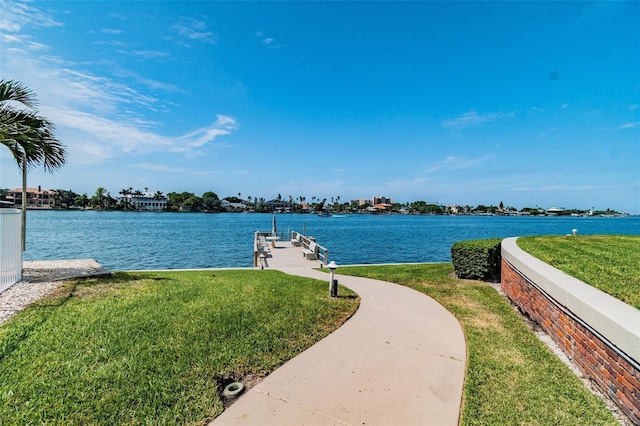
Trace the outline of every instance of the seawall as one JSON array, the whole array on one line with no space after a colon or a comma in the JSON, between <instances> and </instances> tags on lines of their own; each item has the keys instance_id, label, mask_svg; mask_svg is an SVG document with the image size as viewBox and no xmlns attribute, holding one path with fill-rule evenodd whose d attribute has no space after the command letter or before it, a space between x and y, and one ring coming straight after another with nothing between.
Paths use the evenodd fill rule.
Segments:
<instances>
[{"instance_id":1,"label":"seawall","mask_svg":"<svg viewBox=\"0 0 640 426\"><path fill-rule=\"evenodd\" d=\"M591 286L556 269L525 252L516 245L516 238L508 238L502 241L502 272L501 289L524 313L541 326L578 368L618 405L634 424L640 424L640 311L629 305Z\"/></svg>"}]
</instances>

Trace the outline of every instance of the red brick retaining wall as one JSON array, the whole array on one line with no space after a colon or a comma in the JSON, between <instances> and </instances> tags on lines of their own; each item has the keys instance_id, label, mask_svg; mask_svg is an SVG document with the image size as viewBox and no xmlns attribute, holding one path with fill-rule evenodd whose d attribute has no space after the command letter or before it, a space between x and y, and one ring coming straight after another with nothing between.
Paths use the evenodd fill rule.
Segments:
<instances>
[{"instance_id":1,"label":"red brick retaining wall","mask_svg":"<svg viewBox=\"0 0 640 426\"><path fill-rule=\"evenodd\" d=\"M501 286L504 293L526 314L543 328L585 375L597 384L620 408L634 423L640 425L640 373L638 361L628 356L585 322L559 303L511 264L503 258Z\"/></svg>"}]
</instances>

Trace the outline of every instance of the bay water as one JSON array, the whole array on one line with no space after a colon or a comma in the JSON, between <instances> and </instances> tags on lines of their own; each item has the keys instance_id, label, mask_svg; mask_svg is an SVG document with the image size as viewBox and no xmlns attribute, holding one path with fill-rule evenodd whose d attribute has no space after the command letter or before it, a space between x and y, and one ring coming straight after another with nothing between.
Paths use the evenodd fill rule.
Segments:
<instances>
[{"instance_id":1,"label":"bay water","mask_svg":"<svg viewBox=\"0 0 640 426\"><path fill-rule=\"evenodd\" d=\"M163 213L107 211L29 211L27 215L27 247L23 260L81 259L92 258L109 270L217 268L253 266L253 231L271 231L274 214L261 213ZM624 235L640 235L640 217L540 217L383 215L353 214L321 217L311 214L275 214L277 232L297 231L316 238L318 243L329 250L329 260L335 260L339 265L356 264L435 262L451 261L450 248L457 241L483 238L534 235L566 235L576 228L579 235L613 234Z\"/></svg>"}]
</instances>

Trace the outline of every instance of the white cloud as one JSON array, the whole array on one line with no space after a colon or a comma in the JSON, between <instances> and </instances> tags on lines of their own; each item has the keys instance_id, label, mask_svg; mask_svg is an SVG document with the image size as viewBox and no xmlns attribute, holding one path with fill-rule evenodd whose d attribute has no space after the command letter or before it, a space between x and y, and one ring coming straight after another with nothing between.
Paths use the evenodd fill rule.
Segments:
<instances>
[{"instance_id":1,"label":"white cloud","mask_svg":"<svg viewBox=\"0 0 640 426\"><path fill-rule=\"evenodd\" d=\"M129 153L178 152L186 156L203 154L205 150L220 149L228 145L212 142L218 137L230 134L238 128L237 120L219 113L213 123L175 137L158 133L159 124L147 118L147 111L169 110L171 103L160 102L158 98L132 85L132 79L156 90L176 91L176 86L131 75L125 71L105 76L86 71L86 64L79 64L54 56L38 55L30 50L34 45L26 34L2 34L9 37L13 46L2 43L3 78L17 78L37 93L40 107L39 111L56 125L58 138L68 147L69 161L85 164L94 164ZM148 58L164 57L166 53L153 51L135 51L131 53ZM41 16L36 22L53 25L54 21ZM25 11L22 21L29 22Z\"/></svg>"},{"instance_id":2,"label":"white cloud","mask_svg":"<svg viewBox=\"0 0 640 426\"><path fill-rule=\"evenodd\" d=\"M634 128L640 126L640 122L632 122L630 123L626 123L618 127L617 128L617 129L621 129Z\"/></svg>"},{"instance_id":3,"label":"white cloud","mask_svg":"<svg viewBox=\"0 0 640 426\"><path fill-rule=\"evenodd\" d=\"M238 126L236 121L230 117L219 114L215 123L209 126L195 130L177 139L176 150L179 151L191 151L195 148L199 148L206 144L211 142L219 136L226 135L237 129Z\"/></svg>"},{"instance_id":4,"label":"white cloud","mask_svg":"<svg viewBox=\"0 0 640 426\"><path fill-rule=\"evenodd\" d=\"M443 160L433 162L429 164L424 172L428 174L433 173L437 171L443 170L456 170L472 168L477 166L487 161L492 156L486 155L481 157L473 159L467 159L462 157L452 156L448 156Z\"/></svg>"},{"instance_id":5,"label":"white cloud","mask_svg":"<svg viewBox=\"0 0 640 426\"><path fill-rule=\"evenodd\" d=\"M255 33L258 38L259 38L261 43L265 45L270 49L278 49L286 46L283 44L278 44L276 43L276 39L272 37L268 37L261 31L256 31Z\"/></svg>"},{"instance_id":6,"label":"white cloud","mask_svg":"<svg viewBox=\"0 0 640 426\"><path fill-rule=\"evenodd\" d=\"M62 26L63 24L57 21L50 16L44 13L30 4L12 2L4 0L0 0L0 10L2 10L2 15L0 18L0 31L3 31L15 33L20 31L24 27L32 26L37 27L51 27Z\"/></svg>"},{"instance_id":7,"label":"white cloud","mask_svg":"<svg viewBox=\"0 0 640 426\"><path fill-rule=\"evenodd\" d=\"M171 28L178 33L178 34L191 40L195 40L213 44L217 41L213 32L209 30L207 25L205 22L189 18L181 18L180 21L173 25Z\"/></svg>"},{"instance_id":8,"label":"white cloud","mask_svg":"<svg viewBox=\"0 0 640 426\"><path fill-rule=\"evenodd\" d=\"M123 31L121 30L115 29L105 28L101 30L102 33L107 34L122 34Z\"/></svg>"},{"instance_id":9,"label":"white cloud","mask_svg":"<svg viewBox=\"0 0 640 426\"><path fill-rule=\"evenodd\" d=\"M456 118L444 121L441 123L444 127L453 128L475 127L486 123L509 117L515 116L515 113L487 113L479 115L477 112L472 110Z\"/></svg>"},{"instance_id":10,"label":"white cloud","mask_svg":"<svg viewBox=\"0 0 640 426\"><path fill-rule=\"evenodd\" d=\"M135 50L131 51L125 50L118 50L118 53L124 54L130 56L137 57L144 60L149 60L165 58L171 57L171 53L159 51L149 50Z\"/></svg>"}]
</instances>

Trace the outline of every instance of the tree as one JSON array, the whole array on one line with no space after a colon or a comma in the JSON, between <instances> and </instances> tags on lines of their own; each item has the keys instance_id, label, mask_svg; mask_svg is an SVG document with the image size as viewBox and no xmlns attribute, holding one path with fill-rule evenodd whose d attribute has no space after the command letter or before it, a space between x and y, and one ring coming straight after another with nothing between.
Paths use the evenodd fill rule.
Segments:
<instances>
[{"instance_id":1,"label":"tree","mask_svg":"<svg viewBox=\"0 0 640 426\"><path fill-rule=\"evenodd\" d=\"M22 172L23 177L22 192L22 250L26 249L26 225L27 169L32 165L43 164L45 171L52 172L66 163L66 148L56 139L54 125L46 119L38 115L35 109L37 104L35 93L21 83L15 81L1 79L0 84L0 143L8 148ZM16 104L23 105L27 109L17 109Z\"/></svg>"},{"instance_id":2,"label":"tree","mask_svg":"<svg viewBox=\"0 0 640 426\"><path fill-rule=\"evenodd\" d=\"M83 209L84 210L89 202L89 199L86 193L85 194L79 195L75 198L75 203L77 206L81 206Z\"/></svg>"},{"instance_id":3,"label":"tree","mask_svg":"<svg viewBox=\"0 0 640 426\"><path fill-rule=\"evenodd\" d=\"M107 192L106 191L103 187L98 187L95 194L91 199L91 203L94 208L96 207L101 210L105 208L107 196Z\"/></svg>"},{"instance_id":4,"label":"tree","mask_svg":"<svg viewBox=\"0 0 640 426\"><path fill-rule=\"evenodd\" d=\"M220 211L221 207L221 203L219 199L216 197L205 197L207 198L203 198L202 202L203 208L204 206L205 211L212 212L216 212Z\"/></svg>"},{"instance_id":5,"label":"tree","mask_svg":"<svg viewBox=\"0 0 640 426\"><path fill-rule=\"evenodd\" d=\"M38 115L35 109L37 102L34 92L21 83L15 81L2 79L0 83L0 142L9 149L21 170L26 167L42 164L47 172L52 172L66 163L66 149L56 138L54 132L54 125L46 119ZM16 104L22 104L27 109L17 109Z\"/></svg>"},{"instance_id":6,"label":"tree","mask_svg":"<svg viewBox=\"0 0 640 426\"><path fill-rule=\"evenodd\" d=\"M212 198L216 200L219 200L219 198L217 194L215 192L211 191L206 191L202 196L203 199Z\"/></svg>"}]
</instances>

